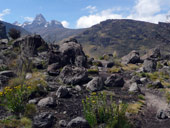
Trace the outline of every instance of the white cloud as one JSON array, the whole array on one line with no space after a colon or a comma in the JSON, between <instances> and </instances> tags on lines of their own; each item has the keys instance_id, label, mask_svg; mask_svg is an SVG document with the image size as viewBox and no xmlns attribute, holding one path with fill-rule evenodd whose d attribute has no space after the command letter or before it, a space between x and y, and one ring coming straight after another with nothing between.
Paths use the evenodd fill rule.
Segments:
<instances>
[{"instance_id":1,"label":"white cloud","mask_svg":"<svg viewBox=\"0 0 170 128\"><path fill-rule=\"evenodd\" d=\"M35 19L32 17L24 17L24 20L27 21L31 22Z\"/></svg>"},{"instance_id":2,"label":"white cloud","mask_svg":"<svg viewBox=\"0 0 170 128\"><path fill-rule=\"evenodd\" d=\"M60 22L62 23L62 24L65 28L69 27L69 22L65 21Z\"/></svg>"},{"instance_id":3,"label":"white cloud","mask_svg":"<svg viewBox=\"0 0 170 128\"><path fill-rule=\"evenodd\" d=\"M134 6L131 10L127 9L124 9L124 12L127 12L127 10L129 14L123 15L123 9L120 7L104 10L95 14L92 14L85 16L80 17L77 21L77 28L86 28L99 23L102 21L109 19L131 19L145 21L154 23L158 23L159 21L163 21L162 22L167 20L167 15L169 14L170 16L170 9L168 8L170 5L170 1L168 0L163 0L165 1L159 0L136 0L136 2ZM165 10L166 8L166 12Z\"/></svg>"},{"instance_id":4,"label":"white cloud","mask_svg":"<svg viewBox=\"0 0 170 128\"><path fill-rule=\"evenodd\" d=\"M78 19L77 24L77 28L84 28L91 27L93 25L100 23L102 21L109 19L119 19L124 18L119 14L114 14L112 13L112 9L107 9L109 10L103 10L102 12L95 14L87 16L83 16Z\"/></svg>"},{"instance_id":5,"label":"white cloud","mask_svg":"<svg viewBox=\"0 0 170 128\"><path fill-rule=\"evenodd\" d=\"M97 10L96 6L88 5L90 6L88 6L84 9L89 11L89 13L93 13L98 11Z\"/></svg>"},{"instance_id":6,"label":"white cloud","mask_svg":"<svg viewBox=\"0 0 170 128\"><path fill-rule=\"evenodd\" d=\"M7 9L3 10L0 14L0 20L3 20L3 17L6 15L10 14L11 10L10 9Z\"/></svg>"}]
</instances>

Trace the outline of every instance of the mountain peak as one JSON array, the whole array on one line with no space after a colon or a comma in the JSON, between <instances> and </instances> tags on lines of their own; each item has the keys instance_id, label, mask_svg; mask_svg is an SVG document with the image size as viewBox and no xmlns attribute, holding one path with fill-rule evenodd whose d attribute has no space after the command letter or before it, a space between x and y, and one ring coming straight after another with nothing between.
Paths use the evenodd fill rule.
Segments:
<instances>
[{"instance_id":1,"label":"mountain peak","mask_svg":"<svg viewBox=\"0 0 170 128\"><path fill-rule=\"evenodd\" d=\"M39 25L46 24L47 21L46 20L42 14L38 14L37 16L36 14L35 20L34 18L33 24L38 24Z\"/></svg>"}]
</instances>

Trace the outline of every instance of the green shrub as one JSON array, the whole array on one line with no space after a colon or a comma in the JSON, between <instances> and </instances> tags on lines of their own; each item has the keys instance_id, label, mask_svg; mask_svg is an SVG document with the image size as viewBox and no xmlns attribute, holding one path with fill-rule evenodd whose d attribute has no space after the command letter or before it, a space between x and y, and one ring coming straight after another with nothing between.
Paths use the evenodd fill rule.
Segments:
<instances>
[{"instance_id":1,"label":"green shrub","mask_svg":"<svg viewBox=\"0 0 170 128\"><path fill-rule=\"evenodd\" d=\"M86 119L92 128L94 128L101 124L105 123L106 124L106 128L130 128L131 126L128 121L125 115L126 109L127 109L127 105L121 103L117 104L112 100L112 96L108 97L107 97L105 93L101 93L97 94L95 93L91 93L93 94L89 97L86 97L86 99L82 101L83 105L83 109L84 115Z\"/></svg>"},{"instance_id":2,"label":"green shrub","mask_svg":"<svg viewBox=\"0 0 170 128\"><path fill-rule=\"evenodd\" d=\"M20 85L13 87L5 87L3 91L4 92L0 92L0 97L1 103L0 105L5 107L10 111L17 115L18 115L24 112L26 103L28 98L31 93L32 89L31 86L21 85L23 86Z\"/></svg>"},{"instance_id":3,"label":"green shrub","mask_svg":"<svg viewBox=\"0 0 170 128\"><path fill-rule=\"evenodd\" d=\"M9 69L8 66L4 65L0 65L0 71L4 71Z\"/></svg>"},{"instance_id":4,"label":"green shrub","mask_svg":"<svg viewBox=\"0 0 170 128\"><path fill-rule=\"evenodd\" d=\"M29 119L25 117L23 117L20 119L16 119L16 117L8 117L8 118L1 120L0 121L0 127L5 128L32 128L32 121Z\"/></svg>"},{"instance_id":5,"label":"green shrub","mask_svg":"<svg viewBox=\"0 0 170 128\"><path fill-rule=\"evenodd\" d=\"M121 72L121 68L119 67L113 67L107 70L109 71L107 72L112 73L120 73Z\"/></svg>"}]
</instances>

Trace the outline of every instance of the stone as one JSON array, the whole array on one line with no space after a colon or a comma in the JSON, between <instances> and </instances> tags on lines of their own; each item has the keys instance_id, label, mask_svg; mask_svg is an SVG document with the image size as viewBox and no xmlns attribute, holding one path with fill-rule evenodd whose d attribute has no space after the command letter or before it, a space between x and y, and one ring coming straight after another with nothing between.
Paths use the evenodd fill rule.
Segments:
<instances>
[{"instance_id":1,"label":"stone","mask_svg":"<svg viewBox=\"0 0 170 128\"><path fill-rule=\"evenodd\" d=\"M113 74L111 76L107 77L107 78L105 82L105 86L110 87L123 87L125 82L122 76Z\"/></svg>"},{"instance_id":2,"label":"stone","mask_svg":"<svg viewBox=\"0 0 170 128\"><path fill-rule=\"evenodd\" d=\"M81 91L82 90L80 86L78 85L76 85L75 88L76 91Z\"/></svg>"},{"instance_id":3,"label":"stone","mask_svg":"<svg viewBox=\"0 0 170 128\"><path fill-rule=\"evenodd\" d=\"M33 120L33 128L51 128L53 124L54 120L54 118L53 114L46 112L42 113L40 113L40 114L35 116Z\"/></svg>"},{"instance_id":4,"label":"stone","mask_svg":"<svg viewBox=\"0 0 170 128\"><path fill-rule=\"evenodd\" d=\"M56 96L59 98L67 98L69 96L69 92L66 86L60 86L56 93Z\"/></svg>"},{"instance_id":5,"label":"stone","mask_svg":"<svg viewBox=\"0 0 170 128\"><path fill-rule=\"evenodd\" d=\"M95 91L99 91L103 88L104 84L103 79L100 77L95 77L87 84L86 89L94 92Z\"/></svg>"},{"instance_id":6,"label":"stone","mask_svg":"<svg viewBox=\"0 0 170 128\"><path fill-rule=\"evenodd\" d=\"M76 117L76 118L71 120L68 124L67 127L70 128L90 128L90 126L86 120L81 117Z\"/></svg>"},{"instance_id":7,"label":"stone","mask_svg":"<svg viewBox=\"0 0 170 128\"><path fill-rule=\"evenodd\" d=\"M165 110L158 110L157 114L156 115L157 118L160 119L167 119L168 118L167 114Z\"/></svg>"},{"instance_id":8,"label":"stone","mask_svg":"<svg viewBox=\"0 0 170 128\"><path fill-rule=\"evenodd\" d=\"M88 77L87 73L85 68L81 67L77 67L68 65L64 67L60 73L60 78L63 83L69 85L75 85L79 84L80 85L87 81Z\"/></svg>"},{"instance_id":9,"label":"stone","mask_svg":"<svg viewBox=\"0 0 170 128\"><path fill-rule=\"evenodd\" d=\"M2 74L2 76L11 77L15 77L16 75L13 71L9 70L5 71L1 71L0 73L0 77Z\"/></svg>"},{"instance_id":10,"label":"stone","mask_svg":"<svg viewBox=\"0 0 170 128\"><path fill-rule=\"evenodd\" d=\"M131 92L141 92L141 91L138 85L136 84L138 83L132 83L130 86L128 91Z\"/></svg>"},{"instance_id":11,"label":"stone","mask_svg":"<svg viewBox=\"0 0 170 128\"><path fill-rule=\"evenodd\" d=\"M140 60L139 52L138 52L134 50L132 51L127 55L123 57L122 56L121 63L124 64L130 64L128 63L134 64L142 62Z\"/></svg>"},{"instance_id":12,"label":"stone","mask_svg":"<svg viewBox=\"0 0 170 128\"><path fill-rule=\"evenodd\" d=\"M42 99L38 102L38 106L41 107L51 107L55 106L55 102L53 97L47 97Z\"/></svg>"},{"instance_id":13,"label":"stone","mask_svg":"<svg viewBox=\"0 0 170 128\"><path fill-rule=\"evenodd\" d=\"M144 60L143 69L144 72L154 72L155 71L157 66L157 62L154 60L150 60L146 59L148 60Z\"/></svg>"},{"instance_id":14,"label":"stone","mask_svg":"<svg viewBox=\"0 0 170 128\"><path fill-rule=\"evenodd\" d=\"M58 76L60 73L60 65L58 63L54 63L50 65L48 65L47 71L50 76Z\"/></svg>"},{"instance_id":15,"label":"stone","mask_svg":"<svg viewBox=\"0 0 170 128\"><path fill-rule=\"evenodd\" d=\"M60 120L59 122L59 126L62 127L66 127L67 126L67 122L64 120Z\"/></svg>"},{"instance_id":16,"label":"stone","mask_svg":"<svg viewBox=\"0 0 170 128\"><path fill-rule=\"evenodd\" d=\"M32 73L27 73L25 77L26 80L28 80L32 78Z\"/></svg>"},{"instance_id":17,"label":"stone","mask_svg":"<svg viewBox=\"0 0 170 128\"><path fill-rule=\"evenodd\" d=\"M164 87L161 82L161 81L158 80L154 82L153 81L152 86L154 88L164 88Z\"/></svg>"}]
</instances>

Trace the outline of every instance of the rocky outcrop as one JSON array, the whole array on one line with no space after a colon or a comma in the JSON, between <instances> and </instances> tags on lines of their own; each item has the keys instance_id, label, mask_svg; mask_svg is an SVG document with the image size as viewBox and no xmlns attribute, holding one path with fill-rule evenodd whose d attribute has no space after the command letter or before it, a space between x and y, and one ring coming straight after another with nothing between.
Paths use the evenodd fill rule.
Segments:
<instances>
[{"instance_id":1,"label":"rocky outcrop","mask_svg":"<svg viewBox=\"0 0 170 128\"><path fill-rule=\"evenodd\" d=\"M155 47L157 48L150 49L145 55L141 57L142 60L151 59L155 59L161 57L160 47L159 49L159 47Z\"/></svg>"},{"instance_id":2,"label":"rocky outcrop","mask_svg":"<svg viewBox=\"0 0 170 128\"><path fill-rule=\"evenodd\" d=\"M62 70L60 74L60 78L64 84L73 85L75 85L80 84L80 85L87 81L88 77L87 73L85 68L81 67L79 67L67 65L68 66L65 66Z\"/></svg>"},{"instance_id":3,"label":"rocky outcrop","mask_svg":"<svg viewBox=\"0 0 170 128\"><path fill-rule=\"evenodd\" d=\"M127 55L123 57L122 56L122 60L121 63L125 64L129 64L129 63L133 64L140 63L140 59L139 52L138 52L134 50L135 51L132 51Z\"/></svg>"},{"instance_id":4,"label":"rocky outcrop","mask_svg":"<svg viewBox=\"0 0 170 128\"><path fill-rule=\"evenodd\" d=\"M58 63L58 64L60 67L64 67L66 65L70 65L68 64L74 65L80 67L85 67L87 63L87 57L86 57L84 52L83 51L81 44L80 44L75 40L72 39L63 43L58 46L55 46L55 47L59 47L55 49L57 50L54 50L54 47L53 45L52 48L53 48L50 52L49 57L50 55L49 60L49 64Z\"/></svg>"},{"instance_id":5,"label":"rocky outcrop","mask_svg":"<svg viewBox=\"0 0 170 128\"><path fill-rule=\"evenodd\" d=\"M14 41L13 41L12 45L13 43L13 47L17 47L21 46L23 51L28 47L31 47L29 48L33 49L33 53L36 54L39 52L46 51L48 50L48 46L46 42L42 39L40 35L27 35L29 36L24 36Z\"/></svg>"}]
</instances>

